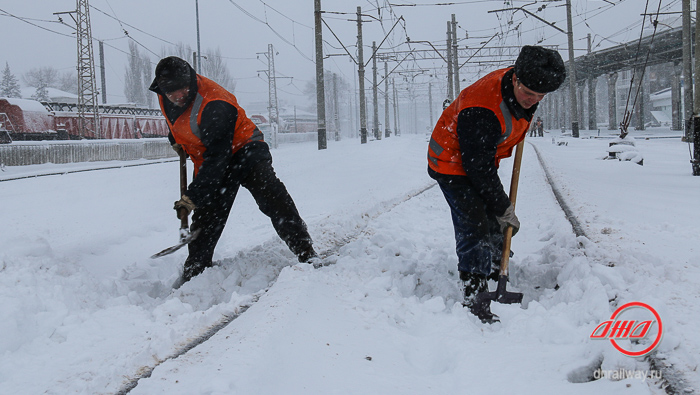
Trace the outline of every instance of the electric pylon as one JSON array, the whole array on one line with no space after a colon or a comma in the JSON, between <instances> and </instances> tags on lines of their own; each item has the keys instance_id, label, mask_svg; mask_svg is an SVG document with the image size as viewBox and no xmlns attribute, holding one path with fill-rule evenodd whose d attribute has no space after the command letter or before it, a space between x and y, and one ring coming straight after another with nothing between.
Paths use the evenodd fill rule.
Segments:
<instances>
[{"instance_id":1,"label":"electric pylon","mask_svg":"<svg viewBox=\"0 0 700 395\"><path fill-rule=\"evenodd\" d=\"M89 7L88 0L77 0L76 13L76 25L78 62L77 66L78 78L78 125L81 137L93 132L96 138L101 138L99 127L99 120L97 96L91 29L89 14Z\"/></svg>"}]
</instances>

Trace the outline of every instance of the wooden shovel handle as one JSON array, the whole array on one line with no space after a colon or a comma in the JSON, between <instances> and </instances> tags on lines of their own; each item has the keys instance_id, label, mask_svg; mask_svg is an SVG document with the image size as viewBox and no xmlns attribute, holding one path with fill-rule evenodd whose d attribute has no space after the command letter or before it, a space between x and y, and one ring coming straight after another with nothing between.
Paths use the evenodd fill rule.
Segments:
<instances>
[{"instance_id":1,"label":"wooden shovel handle","mask_svg":"<svg viewBox=\"0 0 700 395\"><path fill-rule=\"evenodd\" d=\"M512 204L515 208L520 172L521 164L524 146L524 140L517 144L514 160L512 176L511 180L509 197ZM508 266L509 262L511 241L513 230L512 226L507 226L504 235L504 240L499 275L504 276L508 276Z\"/></svg>"},{"instance_id":2,"label":"wooden shovel handle","mask_svg":"<svg viewBox=\"0 0 700 395\"><path fill-rule=\"evenodd\" d=\"M186 193L187 189L187 168L186 155L184 151L180 151L179 155L180 179L180 198ZM188 229L189 226L188 221L188 216L182 212L185 209L181 209L180 218L181 216L181 229Z\"/></svg>"}]
</instances>

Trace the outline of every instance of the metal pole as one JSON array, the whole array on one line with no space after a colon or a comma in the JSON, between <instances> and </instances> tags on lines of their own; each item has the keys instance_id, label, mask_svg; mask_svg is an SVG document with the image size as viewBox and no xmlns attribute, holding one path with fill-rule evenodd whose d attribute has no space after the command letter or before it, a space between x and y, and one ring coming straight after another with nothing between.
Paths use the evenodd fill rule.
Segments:
<instances>
[{"instance_id":1,"label":"metal pole","mask_svg":"<svg viewBox=\"0 0 700 395\"><path fill-rule=\"evenodd\" d=\"M198 0L195 0L196 10L196 17L197 39L197 66L194 70L200 74L202 74L202 71L198 68L201 68L201 58L200 37L199 15L198 4Z\"/></svg>"},{"instance_id":2,"label":"metal pole","mask_svg":"<svg viewBox=\"0 0 700 395\"><path fill-rule=\"evenodd\" d=\"M334 137L335 141L340 141L340 133L339 110L339 95L337 85L338 75L335 73L333 73L333 80L334 102L334 121L335 125Z\"/></svg>"},{"instance_id":3,"label":"metal pole","mask_svg":"<svg viewBox=\"0 0 700 395\"><path fill-rule=\"evenodd\" d=\"M326 130L325 107L324 67L323 69L323 48L321 12L321 0L314 0L315 38L315 43L316 55L315 59L316 69L316 79L317 107L318 139L318 150L327 149Z\"/></svg>"},{"instance_id":4,"label":"metal pole","mask_svg":"<svg viewBox=\"0 0 700 395\"><path fill-rule=\"evenodd\" d=\"M432 88L432 84L430 81L428 84L428 88L429 112L431 128L435 126L434 122L433 113L433 107Z\"/></svg>"},{"instance_id":5,"label":"metal pole","mask_svg":"<svg viewBox=\"0 0 700 395\"><path fill-rule=\"evenodd\" d=\"M453 72L452 49L452 45L451 22L447 20L447 30L446 37L447 35L446 43L447 65L447 84L448 88L447 93L447 97L450 101L454 101L454 89Z\"/></svg>"},{"instance_id":6,"label":"metal pole","mask_svg":"<svg viewBox=\"0 0 700 395\"><path fill-rule=\"evenodd\" d=\"M267 55L268 65L268 98L268 108L269 120L271 128L271 147L277 149L278 143L279 113L278 102L276 88L276 75L274 63L274 49L272 44L268 44L268 51Z\"/></svg>"},{"instance_id":7,"label":"metal pole","mask_svg":"<svg viewBox=\"0 0 700 395\"><path fill-rule=\"evenodd\" d=\"M685 123L685 132L684 139L689 142L692 134L692 127L691 122L693 114L692 68L691 26L691 19L690 0L682 0L682 35L683 39L682 48L683 70L683 104L684 106L683 119Z\"/></svg>"},{"instance_id":8,"label":"metal pole","mask_svg":"<svg viewBox=\"0 0 700 395\"><path fill-rule=\"evenodd\" d=\"M597 77L594 77L589 74L588 81L588 122L589 130L597 130L597 116L596 93ZM592 50L591 35L590 32L587 37L588 39L588 53L590 54Z\"/></svg>"},{"instance_id":9,"label":"metal pole","mask_svg":"<svg viewBox=\"0 0 700 395\"><path fill-rule=\"evenodd\" d=\"M382 135L379 129L378 106L378 98L377 75L376 50L377 50L375 41L373 41L372 46L373 80L372 92L373 98L373 133L376 140L381 140Z\"/></svg>"},{"instance_id":10,"label":"metal pole","mask_svg":"<svg viewBox=\"0 0 700 395\"><path fill-rule=\"evenodd\" d=\"M390 137L390 132L389 109L389 90L388 79L389 81L388 74L388 62L385 62L384 66L385 76L384 74L385 90L385 95L384 93L385 99L385 137Z\"/></svg>"},{"instance_id":11,"label":"metal pole","mask_svg":"<svg viewBox=\"0 0 700 395\"><path fill-rule=\"evenodd\" d=\"M568 33L567 31L568 41L569 65L570 98L571 106L571 117L572 137L577 138L579 137L579 124L578 115L577 96L576 92L577 88L576 83L576 74L574 52L572 15L571 12L571 0L566 0L567 20Z\"/></svg>"},{"instance_id":12,"label":"metal pole","mask_svg":"<svg viewBox=\"0 0 700 395\"><path fill-rule=\"evenodd\" d=\"M395 84L395 80L392 78L393 97L394 101L394 115L395 131L395 135L398 136L402 133L400 133L399 114L399 106L397 93Z\"/></svg>"},{"instance_id":13,"label":"metal pole","mask_svg":"<svg viewBox=\"0 0 700 395\"><path fill-rule=\"evenodd\" d=\"M695 67L694 90L695 94L694 101L693 134L693 147L692 172L693 176L700 176L700 50L700 20L697 19L700 15L700 7L696 7L696 20L695 41Z\"/></svg>"},{"instance_id":14,"label":"metal pole","mask_svg":"<svg viewBox=\"0 0 700 395\"><path fill-rule=\"evenodd\" d=\"M358 68L360 111L360 126L361 144L367 143L367 127L365 98L364 83L365 75L363 55L362 30L361 8L358 5L357 10L358 42Z\"/></svg>"},{"instance_id":15,"label":"metal pole","mask_svg":"<svg viewBox=\"0 0 700 395\"><path fill-rule=\"evenodd\" d=\"M103 41L99 41L99 53L100 61L101 83L101 88L102 104L106 104L107 99L106 88L106 73L105 69L104 50Z\"/></svg>"},{"instance_id":16,"label":"metal pole","mask_svg":"<svg viewBox=\"0 0 700 395\"><path fill-rule=\"evenodd\" d=\"M617 130L617 95L616 84L618 77L618 72L612 72L607 74L608 92L608 103L609 119L609 123L608 130Z\"/></svg>"},{"instance_id":17,"label":"metal pole","mask_svg":"<svg viewBox=\"0 0 700 395\"><path fill-rule=\"evenodd\" d=\"M454 94L455 98L460 95L461 89L460 90L459 65L458 45L457 40L457 25L455 13L451 15L452 35L452 45L453 49L452 53L453 57L453 68L454 90Z\"/></svg>"},{"instance_id":18,"label":"metal pole","mask_svg":"<svg viewBox=\"0 0 700 395\"><path fill-rule=\"evenodd\" d=\"M352 113L353 115L353 125L354 127L352 132L351 137L355 138L360 129L360 124L359 117L357 112L359 108L358 100L358 96L356 88L357 86L357 74L353 73L353 94L354 108Z\"/></svg>"}]
</instances>

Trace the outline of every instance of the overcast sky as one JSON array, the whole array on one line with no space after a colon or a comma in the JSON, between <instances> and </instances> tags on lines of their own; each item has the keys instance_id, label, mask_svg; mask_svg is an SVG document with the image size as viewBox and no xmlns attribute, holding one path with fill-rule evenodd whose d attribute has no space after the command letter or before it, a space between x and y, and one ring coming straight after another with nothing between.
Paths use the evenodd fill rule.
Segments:
<instances>
[{"instance_id":1,"label":"overcast sky","mask_svg":"<svg viewBox=\"0 0 700 395\"><path fill-rule=\"evenodd\" d=\"M356 79L355 66L342 45L355 57L357 32L356 9L362 6L365 63L370 58L372 41L381 42L401 15L403 19L391 32L379 52L431 49L427 43L404 44L407 36L413 41L430 41L439 49L445 49L446 24L453 14L457 15L459 47L477 48L490 39L488 47L519 46L529 44L558 45L563 58L568 59L566 35L521 11L488 12L511 7L522 7L566 31L565 1L472 0L456 1L357 0L322 0L323 19L330 27L323 26L324 52L326 69L337 73L352 84ZM219 47L237 84L235 92L242 104L266 101L268 93L267 77L258 71L267 69L266 58L260 54L267 51L268 44L274 44L277 77L277 86L281 104L307 102L302 92L307 83L315 78L313 20L314 1L308 0L199 0L200 37L202 53ZM123 85L129 41L134 39L155 65L163 51L180 42L197 49L195 0L90 0L90 14L93 38L105 42L108 103L124 103ZM74 22L67 13L61 16L65 24L61 24L54 13L75 10L77 1L71 0L0 1L0 29L3 39L0 61L8 64L23 85L21 75L32 68L50 66L62 71L74 70L76 66L76 40L73 32ZM572 0L576 56L587 52L587 34L592 34L593 49L600 49L639 38L646 0ZM396 68L397 62L389 62L389 70L395 69L394 76L414 83L418 93L427 92L427 82L433 82L433 94L439 97L445 93L446 70L443 60L406 60ZM494 67L466 66L460 70L463 87ZM681 11L681 0L662 0L661 11ZM647 12L656 12L660 0L649 0ZM371 62L368 66L367 78L371 80ZM97 59L98 47L95 41L94 50ZM383 62L378 69L383 73Z\"/></svg>"}]
</instances>

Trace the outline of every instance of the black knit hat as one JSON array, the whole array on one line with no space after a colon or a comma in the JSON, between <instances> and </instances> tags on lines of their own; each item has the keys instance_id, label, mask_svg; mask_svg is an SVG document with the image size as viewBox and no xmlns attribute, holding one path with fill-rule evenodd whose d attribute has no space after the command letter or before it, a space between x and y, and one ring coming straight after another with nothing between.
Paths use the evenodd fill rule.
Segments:
<instances>
[{"instance_id":1,"label":"black knit hat","mask_svg":"<svg viewBox=\"0 0 700 395\"><path fill-rule=\"evenodd\" d=\"M155 68L155 80L158 86L163 93L169 93L190 86L191 78L191 66L184 60L175 56L171 56L162 59Z\"/></svg>"},{"instance_id":2,"label":"black knit hat","mask_svg":"<svg viewBox=\"0 0 700 395\"><path fill-rule=\"evenodd\" d=\"M524 46L521 50L514 67L515 74L519 81L528 88L538 93L548 93L557 90L566 77L566 67L559 53L553 50L538 46Z\"/></svg>"}]
</instances>

